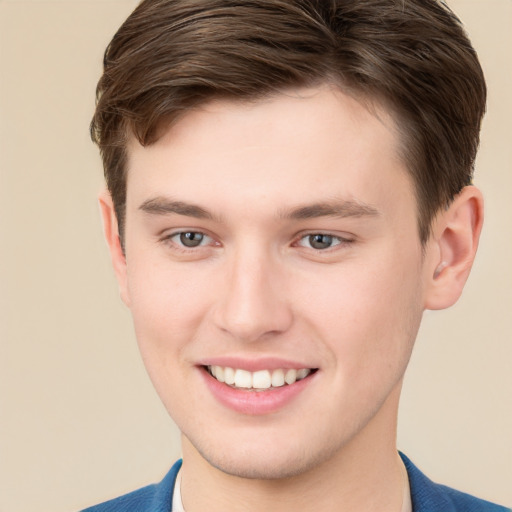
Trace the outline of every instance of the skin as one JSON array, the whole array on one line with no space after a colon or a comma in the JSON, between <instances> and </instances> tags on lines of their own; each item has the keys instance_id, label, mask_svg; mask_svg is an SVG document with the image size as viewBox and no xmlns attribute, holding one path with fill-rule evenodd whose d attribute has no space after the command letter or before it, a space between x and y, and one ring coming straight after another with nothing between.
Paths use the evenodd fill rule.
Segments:
<instances>
[{"instance_id":1,"label":"skin","mask_svg":"<svg viewBox=\"0 0 512 512\"><path fill-rule=\"evenodd\" d=\"M144 148L132 139L129 145L125 253L121 250L112 203L107 192L100 197L105 230L123 300L131 310L141 354L157 392L183 434L182 494L186 511L231 509L400 511L404 484L403 469L396 453L396 421L401 384L424 310L449 307L460 295L474 258L482 221L482 197L475 187L467 187L434 221L431 239L422 247L418 236L416 200L407 170L398 157L398 141L392 117L377 107L377 116L341 91L327 86L290 92L255 103L212 102L188 114L154 144ZM249 360L268 358L286 359L317 370L299 395L271 414L245 414L222 405L206 387L202 365L206 359L225 356ZM184 248L180 232L204 233L200 246ZM312 248L310 234L332 235L332 246L321 249Z\"/></svg>"}]
</instances>

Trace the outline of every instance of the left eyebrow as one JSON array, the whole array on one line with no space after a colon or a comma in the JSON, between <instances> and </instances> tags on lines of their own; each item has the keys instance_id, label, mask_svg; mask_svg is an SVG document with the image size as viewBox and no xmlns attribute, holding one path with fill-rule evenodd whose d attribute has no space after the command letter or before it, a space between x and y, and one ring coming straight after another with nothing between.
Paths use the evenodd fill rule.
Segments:
<instances>
[{"instance_id":1,"label":"left eyebrow","mask_svg":"<svg viewBox=\"0 0 512 512\"><path fill-rule=\"evenodd\" d=\"M283 218L297 220L303 220L312 219L320 217L332 217L341 218L354 217L356 218L369 216L374 217L380 216L380 212L374 207L370 205L356 201L350 200L334 200L336 201L321 202L297 207L290 210L280 211L280 217Z\"/></svg>"},{"instance_id":2,"label":"left eyebrow","mask_svg":"<svg viewBox=\"0 0 512 512\"><path fill-rule=\"evenodd\" d=\"M214 215L200 206L194 204L181 201L177 201L163 197L157 197L144 201L138 208L146 213L158 215L165 215L174 214L202 219L214 220Z\"/></svg>"}]
</instances>

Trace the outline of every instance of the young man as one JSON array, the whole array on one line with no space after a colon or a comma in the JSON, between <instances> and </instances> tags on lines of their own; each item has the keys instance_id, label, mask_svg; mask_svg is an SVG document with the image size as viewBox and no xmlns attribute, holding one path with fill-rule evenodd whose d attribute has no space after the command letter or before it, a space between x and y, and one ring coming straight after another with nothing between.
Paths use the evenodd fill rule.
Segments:
<instances>
[{"instance_id":1,"label":"young man","mask_svg":"<svg viewBox=\"0 0 512 512\"><path fill-rule=\"evenodd\" d=\"M123 300L131 310L143 360L160 397L182 432L183 462L176 463L162 482L87 510L91 511L205 511L229 510L401 512L497 511L506 509L430 482L396 447L396 422L401 385L424 309L449 308L459 297L474 259L483 219L482 195L471 183L486 90L479 62L457 18L437 0L145 0L127 20L108 46L91 131L102 152L108 189L100 198L106 235Z\"/></svg>"}]
</instances>

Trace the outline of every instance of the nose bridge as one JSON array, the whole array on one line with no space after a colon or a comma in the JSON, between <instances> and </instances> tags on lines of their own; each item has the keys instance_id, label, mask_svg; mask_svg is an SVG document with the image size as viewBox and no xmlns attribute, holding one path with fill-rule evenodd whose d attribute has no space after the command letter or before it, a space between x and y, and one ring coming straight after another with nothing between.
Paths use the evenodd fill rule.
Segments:
<instances>
[{"instance_id":1,"label":"nose bridge","mask_svg":"<svg viewBox=\"0 0 512 512\"><path fill-rule=\"evenodd\" d=\"M227 269L223 295L218 305L217 312L217 323L219 327L241 341L255 341L268 334L282 332L287 329L291 321L291 312L282 285L284 278L280 265L270 249L255 243L248 242L238 246L226 261Z\"/></svg>"}]
</instances>

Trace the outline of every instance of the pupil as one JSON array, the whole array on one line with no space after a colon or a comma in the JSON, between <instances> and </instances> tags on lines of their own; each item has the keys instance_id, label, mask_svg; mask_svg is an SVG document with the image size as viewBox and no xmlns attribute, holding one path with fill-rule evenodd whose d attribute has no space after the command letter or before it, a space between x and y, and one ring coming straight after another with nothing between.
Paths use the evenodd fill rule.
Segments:
<instances>
[{"instance_id":1,"label":"pupil","mask_svg":"<svg viewBox=\"0 0 512 512\"><path fill-rule=\"evenodd\" d=\"M310 235L309 240L310 244L312 248L319 249L324 249L329 248L332 244L332 237L333 236L320 234Z\"/></svg>"},{"instance_id":2,"label":"pupil","mask_svg":"<svg viewBox=\"0 0 512 512\"><path fill-rule=\"evenodd\" d=\"M186 232L180 234L180 240L183 245L187 247L197 247L202 241L204 237L204 235L200 233L194 232Z\"/></svg>"}]
</instances>

